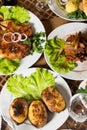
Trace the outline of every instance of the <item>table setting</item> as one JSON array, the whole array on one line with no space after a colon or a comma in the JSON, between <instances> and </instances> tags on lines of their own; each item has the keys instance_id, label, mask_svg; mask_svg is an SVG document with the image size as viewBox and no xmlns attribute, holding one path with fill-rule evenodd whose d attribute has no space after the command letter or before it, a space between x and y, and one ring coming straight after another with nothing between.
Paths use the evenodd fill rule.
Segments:
<instances>
[{"instance_id":1,"label":"table setting","mask_svg":"<svg viewBox=\"0 0 87 130\"><path fill-rule=\"evenodd\" d=\"M0 45L0 94L0 129L3 130L41 130L79 130L87 130L87 74L87 48L87 14L85 5L87 5L87 2L84 0L75 1L71 0L28 0L23 1L19 0L12 5L9 1L6 5L2 0L0 7L0 38L1 36Z\"/></svg>"}]
</instances>

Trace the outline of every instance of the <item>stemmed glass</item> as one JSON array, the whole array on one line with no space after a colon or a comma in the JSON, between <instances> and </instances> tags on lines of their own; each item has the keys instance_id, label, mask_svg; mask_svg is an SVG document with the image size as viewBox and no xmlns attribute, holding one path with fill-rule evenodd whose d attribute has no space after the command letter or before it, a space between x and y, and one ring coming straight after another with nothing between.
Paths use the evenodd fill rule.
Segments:
<instances>
[{"instance_id":1,"label":"stemmed glass","mask_svg":"<svg viewBox=\"0 0 87 130\"><path fill-rule=\"evenodd\" d=\"M87 119L87 94L81 93L77 93L79 94L76 94L73 96L72 97L70 100L68 108L69 114L70 117L72 117L70 118L74 120L74 124L72 125L73 124L68 124L69 129L77 129L78 126L79 128L79 124L86 121Z\"/></svg>"}]
</instances>

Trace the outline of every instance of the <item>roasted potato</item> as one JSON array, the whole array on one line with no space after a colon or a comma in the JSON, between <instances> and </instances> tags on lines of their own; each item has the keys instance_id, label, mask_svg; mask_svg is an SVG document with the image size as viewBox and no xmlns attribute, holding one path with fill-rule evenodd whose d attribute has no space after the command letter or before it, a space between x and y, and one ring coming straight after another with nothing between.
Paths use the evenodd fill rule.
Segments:
<instances>
[{"instance_id":1,"label":"roasted potato","mask_svg":"<svg viewBox=\"0 0 87 130\"><path fill-rule=\"evenodd\" d=\"M24 122L27 118L28 110L28 105L27 101L23 98L17 98L13 100L10 106L9 112L12 119L15 123L20 124Z\"/></svg>"},{"instance_id":2,"label":"roasted potato","mask_svg":"<svg viewBox=\"0 0 87 130\"><path fill-rule=\"evenodd\" d=\"M43 90L41 95L44 102L49 110L49 111L54 112L59 112L63 110L64 110L64 109L66 105L65 101L63 97L59 91L58 93L58 90L54 87L50 87L46 88L45 90Z\"/></svg>"},{"instance_id":3,"label":"roasted potato","mask_svg":"<svg viewBox=\"0 0 87 130\"><path fill-rule=\"evenodd\" d=\"M36 100L32 102L29 107L28 118L29 120L34 126L39 128L44 126L47 122L47 116L48 118L47 110L45 106L42 101Z\"/></svg>"}]
</instances>

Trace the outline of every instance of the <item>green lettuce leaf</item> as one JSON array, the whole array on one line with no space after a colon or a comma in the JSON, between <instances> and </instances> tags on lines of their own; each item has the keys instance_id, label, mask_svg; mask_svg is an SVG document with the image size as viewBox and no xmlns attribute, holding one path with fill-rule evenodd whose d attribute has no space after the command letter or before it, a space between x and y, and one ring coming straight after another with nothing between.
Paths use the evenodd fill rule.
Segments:
<instances>
[{"instance_id":1,"label":"green lettuce leaf","mask_svg":"<svg viewBox=\"0 0 87 130\"><path fill-rule=\"evenodd\" d=\"M45 69L41 68L37 68L35 72L34 72L28 77L24 77L19 75L13 76L8 79L6 87L9 92L16 97L23 97L27 99L27 100L40 99L41 99L41 94L44 89L48 87L56 85L55 84L55 79L52 73Z\"/></svg>"},{"instance_id":2,"label":"green lettuce leaf","mask_svg":"<svg viewBox=\"0 0 87 130\"><path fill-rule=\"evenodd\" d=\"M18 59L11 60L9 59L4 58L0 58L0 72L5 74L12 73L18 68L20 64L20 60Z\"/></svg>"},{"instance_id":3,"label":"green lettuce leaf","mask_svg":"<svg viewBox=\"0 0 87 130\"><path fill-rule=\"evenodd\" d=\"M45 52L48 57L50 63L53 69L57 71L57 72L64 73L70 72L70 71L74 69L77 65L73 60L66 60L66 57L63 51L63 48L66 43L65 40L55 37L54 38L47 40L45 47Z\"/></svg>"},{"instance_id":4,"label":"green lettuce leaf","mask_svg":"<svg viewBox=\"0 0 87 130\"><path fill-rule=\"evenodd\" d=\"M0 14L2 14L4 18L4 20L10 19L11 15L10 11L9 13L9 8L8 8L5 6L0 6Z\"/></svg>"},{"instance_id":5,"label":"green lettuce leaf","mask_svg":"<svg viewBox=\"0 0 87 130\"><path fill-rule=\"evenodd\" d=\"M17 23L19 24L24 23L29 21L30 17L28 10L27 10L23 7L17 6L13 6L9 8L5 6L0 6L0 14L2 14L4 18L4 20L13 20Z\"/></svg>"}]
</instances>

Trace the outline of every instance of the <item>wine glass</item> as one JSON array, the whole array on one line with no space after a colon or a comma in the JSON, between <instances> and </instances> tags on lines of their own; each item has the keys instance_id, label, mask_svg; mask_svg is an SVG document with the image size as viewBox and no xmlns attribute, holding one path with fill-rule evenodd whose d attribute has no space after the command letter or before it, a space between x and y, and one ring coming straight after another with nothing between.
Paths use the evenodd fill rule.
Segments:
<instances>
[{"instance_id":1,"label":"wine glass","mask_svg":"<svg viewBox=\"0 0 87 130\"><path fill-rule=\"evenodd\" d=\"M75 95L71 97L68 108L69 114L70 117L72 117L70 118L74 120L74 124L68 124L68 127L71 129L75 129L76 127L76 130L78 126L79 128L79 124L86 121L87 119L87 94L83 93L77 93L79 94L75 94Z\"/></svg>"}]
</instances>

